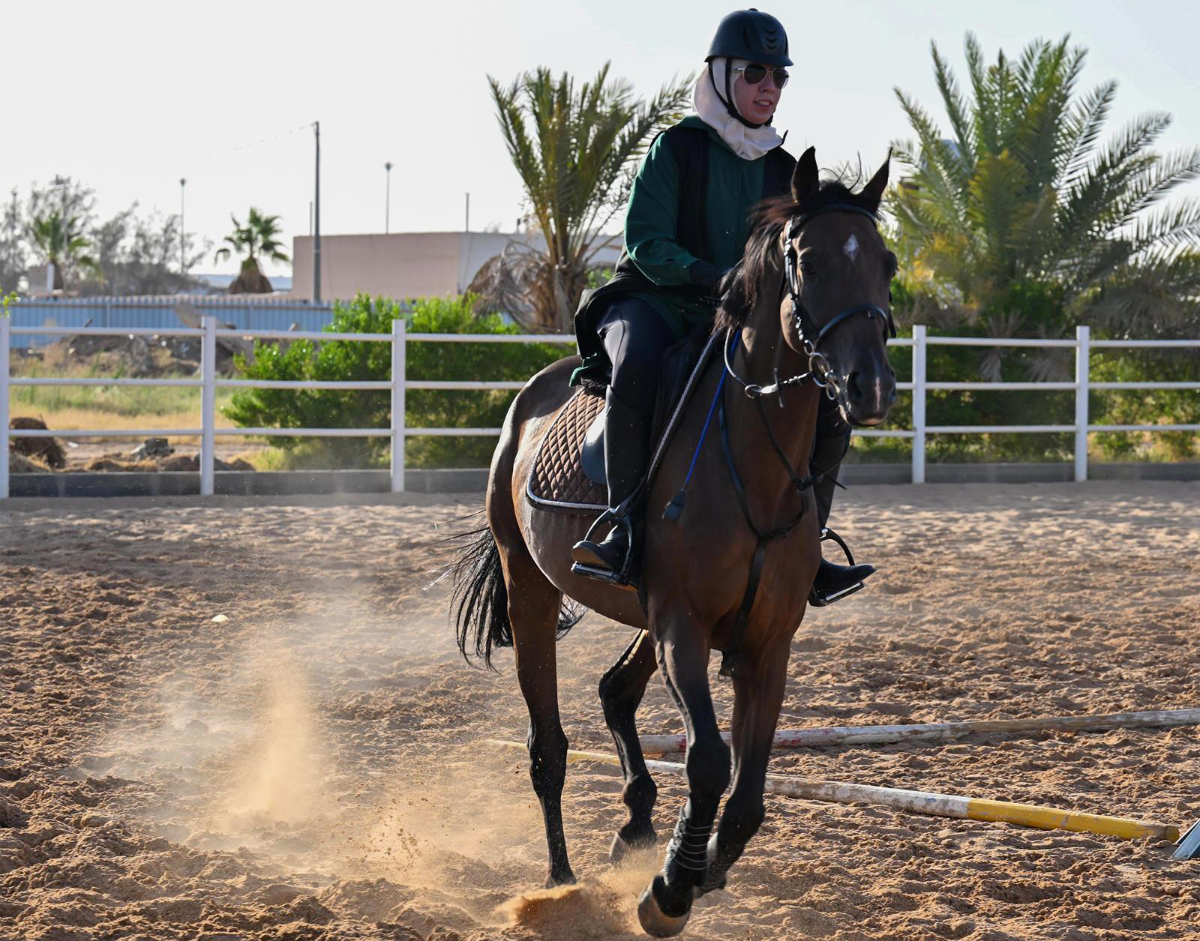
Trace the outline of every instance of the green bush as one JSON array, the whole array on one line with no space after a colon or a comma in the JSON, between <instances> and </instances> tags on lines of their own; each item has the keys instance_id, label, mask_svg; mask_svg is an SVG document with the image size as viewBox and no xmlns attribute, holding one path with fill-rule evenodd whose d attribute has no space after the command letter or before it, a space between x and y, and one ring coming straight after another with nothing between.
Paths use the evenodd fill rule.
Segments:
<instances>
[{"instance_id":1,"label":"green bush","mask_svg":"<svg viewBox=\"0 0 1200 941\"><path fill-rule=\"evenodd\" d=\"M224 413L239 426L280 428L327 427L381 428L381 436L366 438L272 438L272 443L292 453L291 466L359 467L384 465L389 458L390 392L385 391L296 390L253 389L236 392ZM389 381L392 357L389 343L299 340L286 345L258 342L253 359L238 358L238 368L245 378L268 380L346 381ZM411 380L523 380L572 351L567 345L514 343L445 343L411 342L407 346L407 378ZM360 295L351 302L334 306L333 319L326 332L351 333L391 333L393 319L405 319L409 333L516 334L522 332L496 314L478 316L472 312L473 297L419 299L406 311L393 300ZM409 427L499 427L515 392L483 390L410 390L406 397L406 422ZM487 467L496 442L493 437L411 437L406 444L406 467Z\"/></svg>"}]
</instances>

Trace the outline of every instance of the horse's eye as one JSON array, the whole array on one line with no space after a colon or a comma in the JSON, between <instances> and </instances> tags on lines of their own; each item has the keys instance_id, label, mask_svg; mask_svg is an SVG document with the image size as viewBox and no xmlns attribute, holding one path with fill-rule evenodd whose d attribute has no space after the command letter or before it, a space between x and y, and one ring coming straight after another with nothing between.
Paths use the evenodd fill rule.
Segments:
<instances>
[{"instance_id":1,"label":"horse's eye","mask_svg":"<svg viewBox=\"0 0 1200 941\"><path fill-rule=\"evenodd\" d=\"M806 258L800 260L799 265L800 271L803 277L810 280L816 278L816 268L811 259Z\"/></svg>"},{"instance_id":2,"label":"horse's eye","mask_svg":"<svg viewBox=\"0 0 1200 941\"><path fill-rule=\"evenodd\" d=\"M890 280L898 272L898 258L893 252L889 251L884 254L884 265L887 276Z\"/></svg>"}]
</instances>

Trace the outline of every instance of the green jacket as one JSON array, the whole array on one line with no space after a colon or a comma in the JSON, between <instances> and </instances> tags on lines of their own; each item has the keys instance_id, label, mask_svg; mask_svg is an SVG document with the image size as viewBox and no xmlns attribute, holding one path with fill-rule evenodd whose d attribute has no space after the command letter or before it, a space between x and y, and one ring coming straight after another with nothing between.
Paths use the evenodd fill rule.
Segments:
<instances>
[{"instance_id":1,"label":"green jacket","mask_svg":"<svg viewBox=\"0 0 1200 941\"><path fill-rule=\"evenodd\" d=\"M658 136L653 142L635 178L627 207L623 252L612 279L601 288L585 294L575 317L576 336L584 363L572 378L572 384L585 378L603 382L610 368L594 326L615 295L630 294L646 300L682 339L696 325L710 321L714 311L713 285L719 273L740 262L750 231L750 211L762 199L787 192L795 160L780 147L755 161L740 159L703 120L693 114Z\"/></svg>"}]
</instances>

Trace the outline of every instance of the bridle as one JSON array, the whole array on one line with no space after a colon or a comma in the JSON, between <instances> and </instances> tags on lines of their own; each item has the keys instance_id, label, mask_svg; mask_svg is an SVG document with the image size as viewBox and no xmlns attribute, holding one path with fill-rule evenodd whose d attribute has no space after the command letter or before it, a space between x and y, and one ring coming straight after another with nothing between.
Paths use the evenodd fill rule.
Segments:
<instances>
[{"instance_id":1,"label":"bridle","mask_svg":"<svg viewBox=\"0 0 1200 941\"><path fill-rule=\"evenodd\" d=\"M774 382L765 386L747 382L734 371L730 357L739 339L733 336L734 327L729 328L723 348L726 372L743 387L744 392L753 399L777 393L783 406L782 389L811 379L832 401L837 398L838 390L831 366L818 346L833 330L854 316L864 314L869 318L880 317L885 326L884 341L897 335L895 323L890 310L874 304L856 304L842 310L821 326L817 326L800 299L801 286L798 269L798 255L794 239L802 227L815 217L830 212L850 212L865 216L877 225L877 216L868 209L849 203L832 203L814 210L792 217L785 228L784 277L779 297L786 290L792 303L794 318L803 354L807 359L807 370L801 374L780 380L777 373Z\"/></svg>"},{"instance_id":2,"label":"bridle","mask_svg":"<svg viewBox=\"0 0 1200 941\"><path fill-rule=\"evenodd\" d=\"M884 342L896 336L896 328L890 310L871 304L858 304L845 308L823 325L817 326L801 302L795 233L814 217L827 212L851 212L867 216L877 225L877 217L870 210L848 203L834 203L790 219L785 230L784 281L780 291L780 301L786 288L792 302L796 328L807 360L807 370L802 374L780 380L777 372L774 382L765 386L746 382L734 372L730 357L742 335L731 326L723 343L725 373L740 384L747 396L754 400L773 451L785 470L795 491L801 496L827 475L828 468L815 474L802 475L796 470L774 433L763 402L765 396L778 394L780 408L784 406L783 388L811 379L832 401L837 399L838 391L830 363L817 347L833 330L860 313L874 319L877 315L884 325ZM720 675L732 677L739 667L743 639L757 593L768 545L787 536L803 518L807 504L802 501L799 511L788 521L769 529L758 526L753 517L745 487L737 468L730 440L725 404L723 376L717 388L713 404L717 414L722 449L737 501L746 522L756 538L756 546L749 565L747 583L721 663ZM853 560L845 543L829 530L823 530L821 539L833 538L840 544L852 565Z\"/></svg>"}]
</instances>

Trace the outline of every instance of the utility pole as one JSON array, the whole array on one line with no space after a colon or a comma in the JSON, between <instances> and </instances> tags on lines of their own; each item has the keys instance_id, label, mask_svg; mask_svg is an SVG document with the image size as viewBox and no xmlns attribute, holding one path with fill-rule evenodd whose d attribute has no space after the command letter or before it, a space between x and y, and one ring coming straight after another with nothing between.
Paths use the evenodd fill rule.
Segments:
<instances>
[{"instance_id":1,"label":"utility pole","mask_svg":"<svg viewBox=\"0 0 1200 941\"><path fill-rule=\"evenodd\" d=\"M393 166L392 161L385 162L386 180L385 226L385 234L390 233L390 172Z\"/></svg>"},{"instance_id":2,"label":"utility pole","mask_svg":"<svg viewBox=\"0 0 1200 941\"><path fill-rule=\"evenodd\" d=\"M186 178L180 178L181 196L180 229L180 251L181 273L185 278L187 273L186 264L185 233L185 192Z\"/></svg>"},{"instance_id":3,"label":"utility pole","mask_svg":"<svg viewBox=\"0 0 1200 941\"><path fill-rule=\"evenodd\" d=\"M465 195L465 227L464 231L469 232L470 230L470 224L469 220L470 216L470 194L468 191Z\"/></svg>"},{"instance_id":4,"label":"utility pole","mask_svg":"<svg viewBox=\"0 0 1200 941\"><path fill-rule=\"evenodd\" d=\"M321 300L321 246L320 223L320 139L319 120L313 123L315 135L315 188L313 218L314 222L313 263L313 300L318 304Z\"/></svg>"}]
</instances>

